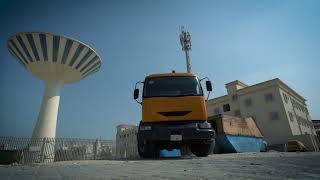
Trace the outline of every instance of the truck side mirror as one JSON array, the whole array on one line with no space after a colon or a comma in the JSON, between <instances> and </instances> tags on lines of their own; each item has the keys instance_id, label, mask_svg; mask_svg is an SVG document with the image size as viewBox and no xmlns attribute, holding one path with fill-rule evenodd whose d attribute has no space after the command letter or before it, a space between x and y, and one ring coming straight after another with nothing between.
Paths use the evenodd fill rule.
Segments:
<instances>
[{"instance_id":1,"label":"truck side mirror","mask_svg":"<svg viewBox=\"0 0 320 180\"><path fill-rule=\"evenodd\" d=\"M134 92L134 99L138 99L139 95L139 89L135 89Z\"/></svg>"},{"instance_id":2,"label":"truck side mirror","mask_svg":"<svg viewBox=\"0 0 320 180\"><path fill-rule=\"evenodd\" d=\"M206 81L206 87L207 91L212 91L212 86L211 81Z\"/></svg>"}]
</instances>

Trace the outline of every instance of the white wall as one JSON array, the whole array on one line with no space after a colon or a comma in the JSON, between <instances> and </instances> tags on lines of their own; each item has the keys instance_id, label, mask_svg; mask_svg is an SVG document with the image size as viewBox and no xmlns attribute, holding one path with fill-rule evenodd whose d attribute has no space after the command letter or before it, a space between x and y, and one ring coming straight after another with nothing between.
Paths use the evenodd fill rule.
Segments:
<instances>
[{"instance_id":1,"label":"white wall","mask_svg":"<svg viewBox=\"0 0 320 180\"><path fill-rule=\"evenodd\" d=\"M137 158L139 157L137 147L137 134L138 128L134 126L126 126L128 127L122 126L118 126L117 130L116 141L116 157L119 158L123 158L128 159Z\"/></svg>"}]
</instances>

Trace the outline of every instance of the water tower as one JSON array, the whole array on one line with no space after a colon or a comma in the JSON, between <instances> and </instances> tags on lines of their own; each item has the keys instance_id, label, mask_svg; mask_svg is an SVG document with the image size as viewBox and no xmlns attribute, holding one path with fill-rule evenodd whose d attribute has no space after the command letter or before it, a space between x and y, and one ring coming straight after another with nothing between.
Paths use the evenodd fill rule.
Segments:
<instances>
[{"instance_id":1,"label":"water tower","mask_svg":"<svg viewBox=\"0 0 320 180\"><path fill-rule=\"evenodd\" d=\"M77 40L65 36L41 32L24 32L13 35L7 40L7 47L9 51L26 70L43 81L45 85L45 89L40 110L37 121L33 131L32 138L55 138L56 134L56 127L61 88L66 83L72 83L77 82L99 70L101 66L101 60L99 56L92 48Z\"/></svg>"}]
</instances>

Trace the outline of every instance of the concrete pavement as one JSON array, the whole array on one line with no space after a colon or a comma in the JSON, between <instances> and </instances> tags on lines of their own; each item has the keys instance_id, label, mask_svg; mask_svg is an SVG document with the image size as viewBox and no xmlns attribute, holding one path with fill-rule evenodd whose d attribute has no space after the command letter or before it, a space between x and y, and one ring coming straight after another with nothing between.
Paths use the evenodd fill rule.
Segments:
<instances>
[{"instance_id":1,"label":"concrete pavement","mask_svg":"<svg viewBox=\"0 0 320 180\"><path fill-rule=\"evenodd\" d=\"M87 179L320 179L320 152L293 153L267 152L269 153L252 153L230 154L217 154L202 158L193 157L177 159L143 160L131 160L127 161L119 160L76 161L58 162L47 164L17 165L0 165L0 180L13 179L74 179L78 180Z\"/></svg>"}]
</instances>

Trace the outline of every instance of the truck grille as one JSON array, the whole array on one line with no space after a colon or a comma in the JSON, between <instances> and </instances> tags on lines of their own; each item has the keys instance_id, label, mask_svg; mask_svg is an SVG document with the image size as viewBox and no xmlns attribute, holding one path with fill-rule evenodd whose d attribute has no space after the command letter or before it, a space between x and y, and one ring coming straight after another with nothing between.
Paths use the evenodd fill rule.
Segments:
<instances>
[{"instance_id":1,"label":"truck grille","mask_svg":"<svg viewBox=\"0 0 320 180\"><path fill-rule=\"evenodd\" d=\"M184 116L190 113L191 112L193 111L171 111L169 112L157 112L160 114L164 116Z\"/></svg>"}]
</instances>

